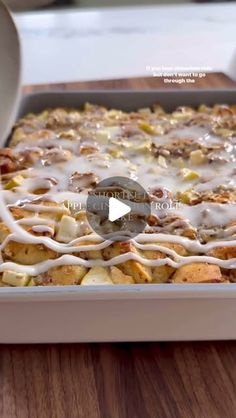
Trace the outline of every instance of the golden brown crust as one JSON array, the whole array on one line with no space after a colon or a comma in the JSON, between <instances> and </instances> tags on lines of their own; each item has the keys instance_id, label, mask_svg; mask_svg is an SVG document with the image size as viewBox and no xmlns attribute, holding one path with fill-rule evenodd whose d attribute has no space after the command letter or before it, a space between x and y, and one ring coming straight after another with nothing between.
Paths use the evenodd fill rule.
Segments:
<instances>
[{"instance_id":1,"label":"golden brown crust","mask_svg":"<svg viewBox=\"0 0 236 418\"><path fill-rule=\"evenodd\" d=\"M76 285L80 284L82 279L85 275L88 270L85 267L81 266L65 265L67 266L59 266L51 268L45 273L40 276L37 280L38 284L45 285Z\"/></svg>"},{"instance_id":2,"label":"golden brown crust","mask_svg":"<svg viewBox=\"0 0 236 418\"><path fill-rule=\"evenodd\" d=\"M139 262L133 260L129 260L117 265L124 274L130 276L134 278L135 283L150 283L152 280L151 268L147 267L143 265ZM128 252L132 252L135 254L140 254L133 244L129 242L115 242L108 247L103 250L103 255L104 259L109 260L117 256L124 254Z\"/></svg>"},{"instance_id":3,"label":"golden brown crust","mask_svg":"<svg viewBox=\"0 0 236 418\"><path fill-rule=\"evenodd\" d=\"M191 263L183 266L178 269L174 274L171 280L172 283L219 283L223 282L223 278L219 266L205 263Z\"/></svg>"},{"instance_id":4,"label":"golden brown crust","mask_svg":"<svg viewBox=\"0 0 236 418\"><path fill-rule=\"evenodd\" d=\"M27 265L33 265L49 259L54 259L58 257L58 254L54 251L48 248L42 244L23 244L18 242L10 241L6 245L3 251L3 257L5 261L9 260L20 264Z\"/></svg>"},{"instance_id":5,"label":"golden brown crust","mask_svg":"<svg viewBox=\"0 0 236 418\"><path fill-rule=\"evenodd\" d=\"M236 258L236 246L234 247L226 246L224 247L217 247L209 252L208 255L211 256L221 259L225 260L232 259Z\"/></svg>"}]
</instances>

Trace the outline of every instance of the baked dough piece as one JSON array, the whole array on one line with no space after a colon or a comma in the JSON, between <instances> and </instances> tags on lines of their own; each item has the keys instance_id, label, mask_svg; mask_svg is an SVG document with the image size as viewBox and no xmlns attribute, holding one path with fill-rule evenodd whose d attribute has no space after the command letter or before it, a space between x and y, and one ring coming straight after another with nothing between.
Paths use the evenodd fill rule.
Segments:
<instances>
[{"instance_id":1,"label":"baked dough piece","mask_svg":"<svg viewBox=\"0 0 236 418\"><path fill-rule=\"evenodd\" d=\"M167 283L174 272L175 270L174 268L167 264L151 268L152 276L152 282L155 283ZM187 250L182 245L173 243L168 243L163 242L165 243L154 243L156 244L167 248L173 250L178 254L184 256L188 255L187 254ZM149 259L162 259L166 257L167 256L163 253L159 251L149 250L146 250L142 251L145 257Z\"/></svg>"},{"instance_id":2,"label":"baked dough piece","mask_svg":"<svg viewBox=\"0 0 236 418\"><path fill-rule=\"evenodd\" d=\"M217 247L208 252L208 255L211 256L221 259L226 260L236 258L236 245L234 246Z\"/></svg>"},{"instance_id":3,"label":"baked dough piece","mask_svg":"<svg viewBox=\"0 0 236 418\"><path fill-rule=\"evenodd\" d=\"M112 282L115 284L134 284L135 282L132 276L126 275L118 268L116 266L112 266L110 269Z\"/></svg>"},{"instance_id":4,"label":"baked dough piece","mask_svg":"<svg viewBox=\"0 0 236 418\"><path fill-rule=\"evenodd\" d=\"M204 263L190 263L183 266L177 269L172 278L171 282L174 283L220 283L224 281L219 267L216 265Z\"/></svg>"},{"instance_id":5,"label":"baked dough piece","mask_svg":"<svg viewBox=\"0 0 236 418\"><path fill-rule=\"evenodd\" d=\"M54 259L58 257L58 253L48 248L42 244L24 244L17 242L13 241L9 241L6 245L3 251L3 257L5 261L13 261L20 264L27 265L33 265L50 259Z\"/></svg>"},{"instance_id":6,"label":"baked dough piece","mask_svg":"<svg viewBox=\"0 0 236 418\"><path fill-rule=\"evenodd\" d=\"M134 260L129 260L117 265L117 266L125 275L132 276L136 284L137 283L148 283L152 282L152 277L151 268L147 267L143 265L139 262ZM116 242L111 245L103 250L103 257L108 260L120 255L130 252L140 255L140 252L129 242Z\"/></svg>"},{"instance_id":7,"label":"baked dough piece","mask_svg":"<svg viewBox=\"0 0 236 418\"><path fill-rule=\"evenodd\" d=\"M82 266L65 265L63 266L59 266L51 268L48 271L37 278L37 282L42 285L76 285L80 284L88 269Z\"/></svg>"}]
</instances>

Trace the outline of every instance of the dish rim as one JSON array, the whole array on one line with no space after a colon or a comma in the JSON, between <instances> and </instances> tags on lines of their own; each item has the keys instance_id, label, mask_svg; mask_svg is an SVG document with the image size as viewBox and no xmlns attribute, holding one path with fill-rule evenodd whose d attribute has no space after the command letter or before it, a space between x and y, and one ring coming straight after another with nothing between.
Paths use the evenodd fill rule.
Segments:
<instances>
[{"instance_id":1,"label":"dish rim","mask_svg":"<svg viewBox=\"0 0 236 418\"><path fill-rule=\"evenodd\" d=\"M0 302L32 302L52 301L56 302L63 301L70 301L103 300L107 301L116 300L124 300L167 299L236 299L236 283L224 284L207 284L177 284L167 283L165 284L141 284L125 285L77 286L73 285L67 286L52 286L20 287L0 287Z\"/></svg>"}]
</instances>

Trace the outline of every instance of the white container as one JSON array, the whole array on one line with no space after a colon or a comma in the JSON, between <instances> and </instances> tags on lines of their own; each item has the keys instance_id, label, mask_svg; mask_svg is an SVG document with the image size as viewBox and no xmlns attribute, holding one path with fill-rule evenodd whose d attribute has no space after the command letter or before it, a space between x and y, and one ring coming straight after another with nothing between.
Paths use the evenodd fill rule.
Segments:
<instances>
[{"instance_id":1,"label":"white container","mask_svg":"<svg viewBox=\"0 0 236 418\"><path fill-rule=\"evenodd\" d=\"M18 288L0 288L0 343L22 343L134 341L202 340L223 339L236 339L236 284L167 284L161 285L153 284L144 285L110 286L93 286L83 287L77 286ZM23 99L19 116L29 111L39 111L46 107L61 106L78 106L87 101L130 110L148 106L154 103L160 103L170 111L178 105L197 105L201 103L211 104L218 103L236 103L236 90L200 91L175 91L124 92L108 92L44 93L30 96Z\"/></svg>"}]
</instances>

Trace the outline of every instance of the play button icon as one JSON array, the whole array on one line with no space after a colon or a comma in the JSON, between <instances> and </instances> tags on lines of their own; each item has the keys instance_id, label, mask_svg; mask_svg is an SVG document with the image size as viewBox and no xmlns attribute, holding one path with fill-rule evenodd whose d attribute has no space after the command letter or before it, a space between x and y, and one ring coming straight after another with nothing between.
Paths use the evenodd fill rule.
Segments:
<instances>
[{"instance_id":1,"label":"play button icon","mask_svg":"<svg viewBox=\"0 0 236 418\"><path fill-rule=\"evenodd\" d=\"M140 184L129 178L117 176L105 179L98 183L94 189L89 192L86 205L86 209L87 219L93 231L99 235L104 239L108 239L114 241L124 241L132 238L144 231L151 212L149 196Z\"/></svg>"},{"instance_id":2,"label":"play button icon","mask_svg":"<svg viewBox=\"0 0 236 418\"><path fill-rule=\"evenodd\" d=\"M109 200L109 213L108 217L109 221L113 222L119 219L127 214L131 212L131 208L127 205L123 203L119 200L115 198L111 197Z\"/></svg>"}]
</instances>

